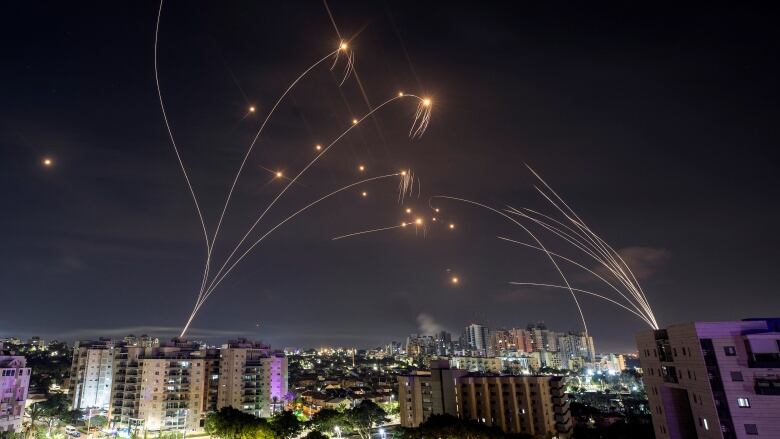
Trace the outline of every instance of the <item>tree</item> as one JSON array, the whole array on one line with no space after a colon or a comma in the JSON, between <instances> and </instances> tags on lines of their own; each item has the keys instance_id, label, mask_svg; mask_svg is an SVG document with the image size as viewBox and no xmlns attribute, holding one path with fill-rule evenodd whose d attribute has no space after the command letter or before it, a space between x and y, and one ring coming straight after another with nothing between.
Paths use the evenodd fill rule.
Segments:
<instances>
[{"instance_id":1,"label":"tree","mask_svg":"<svg viewBox=\"0 0 780 439\"><path fill-rule=\"evenodd\" d=\"M320 432L333 432L336 427L344 428L346 425L344 414L336 410L325 408L316 413L308 423L310 427Z\"/></svg>"},{"instance_id":2,"label":"tree","mask_svg":"<svg viewBox=\"0 0 780 439\"><path fill-rule=\"evenodd\" d=\"M323 433L320 432L315 430L316 431L309 432L305 437L304 435L304 439L329 439L329 437Z\"/></svg>"},{"instance_id":3,"label":"tree","mask_svg":"<svg viewBox=\"0 0 780 439\"><path fill-rule=\"evenodd\" d=\"M371 439L371 429L389 421L384 410L371 400L363 400L360 404L353 408L344 412L346 424L359 435L360 439Z\"/></svg>"},{"instance_id":4,"label":"tree","mask_svg":"<svg viewBox=\"0 0 780 439\"><path fill-rule=\"evenodd\" d=\"M205 431L211 436L215 436L224 439L273 439L275 436L271 428L265 420L230 407L225 407L216 412L208 414L204 425Z\"/></svg>"},{"instance_id":5,"label":"tree","mask_svg":"<svg viewBox=\"0 0 780 439\"><path fill-rule=\"evenodd\" d=\"M303 425L292 411L285 410L275 415L272 419L270 423L271 428L278 438L288 439L299 434L303 430Z\"/></svg>"},{"instance_id":6,"label":"tree","mask_svg":"<svg viewBox=\"0 0 780 439\"><path fill-rule=\"evenodd\" d=\"M100 415L96 415L91 417L89 423L90 427L100 429L104 427L108 424L108 418L105 416Z\"/></svg>"},{"instance_id":7,"label":"tree","mask_svg":"<svg viewBox=\"0 0 780 439\"><path fill-rule=\"evenodd\" d=\"M24 428L25 436L27 439L31 438L34 433L36 429L36 425L43 416L43 407L41 402L38 402L31 405L25 409L26 416L30 419L25 425Z\"/></svg>"},{"instance_id":8,"label":"tree","mask_svg":"<svg viewBox=\"0 0 780 439\"><path fill-rule=\"evenodd\" d=\"M509 434L502 432L498 427L491 427L472 421L463 420L450 415L432 415L429 419L417 428L411 428L403 429L400 435L401 439L418 439L429 438L452 439L512 439L531 438L531 435L517 434Z\"/></svg>"}]
</instances>

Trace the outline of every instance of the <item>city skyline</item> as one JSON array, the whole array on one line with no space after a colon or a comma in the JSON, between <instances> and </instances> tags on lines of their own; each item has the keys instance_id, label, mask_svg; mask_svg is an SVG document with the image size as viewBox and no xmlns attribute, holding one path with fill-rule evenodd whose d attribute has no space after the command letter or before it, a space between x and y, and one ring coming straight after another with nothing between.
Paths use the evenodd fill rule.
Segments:
<instances>
[{"instance_id":1,"label":"city skyline","mask_svg":"<svg viewBox=\"0 0 780 439\"><path fill-rule=\"evenodd\" d=\"M222 233L227 242L237 241L259 211L283 188L279 183L302 168L322 145L369 111L365 98L375 106L401 91L431 98L434 108L425 138L407 138L414 106L402 105L365 122L290 191L266 227L270 227L307 202L357 179L412 169L422 196L398 204L396 182L381 182L343 193L283 227L236 268L193 321L189 339L220 340L239 337L263 340L276 347L379 346L413 333L459 332L470 322L511 329L542 320L558 331L582 331L579 314L568 292L514 285L510 281L560 284L556 272L541 254L497 240L496 236L526 238L500 217L432 195L462 196L500 208L506 205L544 209L527 162L626 260L641 282L661 326L680 322L758 317L779 306L772 263L780 255L775 228L780 210L772 201L780 192L773 170L778 162L777 103L777 41L771 15L759 9L681 8L668 17L663 5L573 8L532 7L518 15L502 6L480 11L422 5L331 1L333 19L345 37L340 40L322 3L228 7L209 3L187 8L176 2L166 3L160 31L160 79L171 125L210 226L215 227L226 192L247 145L275 99L301 70L348 39L358 75L339 87L341 77L326 66L314 71L280 108L249 161ZM164 339L179 335L197 295L203 263L200 226L168 140L155 89L153 50L158 3L122 7L18 4L11 6L19 20L4 30L27 43L9 48L9 67L0 73L10 89L2 109L3 198L12 209L0 222L7 235L1 254L2 337L75 339L147 333ZM639 319L595 298L580 298L598 352L634 352L634 333L648 328ZM431 201L452 228L432 226L424 234L401 228L333 242L340 235L412 221L403 209L427 213ZM573 287L604 291L597 281L567 267ZM545 237L554 250L572 255L561 243Z\"/></svg>"}]
</instances>

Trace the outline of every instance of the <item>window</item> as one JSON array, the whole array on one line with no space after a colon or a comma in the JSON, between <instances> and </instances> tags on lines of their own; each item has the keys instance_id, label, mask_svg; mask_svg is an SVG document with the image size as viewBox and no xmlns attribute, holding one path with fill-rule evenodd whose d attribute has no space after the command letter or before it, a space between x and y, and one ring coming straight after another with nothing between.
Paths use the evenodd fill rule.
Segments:
<instances>
[{"instance_id":1,"label":"window","mask_svg":"<svg viewBox=\"0 0 780 439\"><path fill-rule=\"evenodd\" d=\"M737 398L737 403L740 408L748 408L750 407L750 403L748 398L744 397L739 397L741 398Z\"/></svg>"},{"instance_id":2,"label":"window","mask_svg":"<svg viewBox=\"0 0 780 439\"><path fill-rule=\"evenodd\" d=\"M758 431L757 426L756 424L745 424L745 430L747 435L758 435Z\"/></svg>"},{"instance_id":3,"label":"window","mask_svg":"<svg viewBox=\"0 0 780 439\"><path fill-rule=\"evenodd\" d=\"M704 430L709 430L708 422L706 418L704 418L702 419L703 423L703 427L706 429Z\"/></svg>"},{"instance_id":4,"label":"window","mask_svg":"<svg viewBox=\"0 0 780 439\"><path fill-rule=\"evenodd\" d=\"M732 381L738 382L744 381L742 373L739 371L732 371L730 373Z\"/></svg>"},{"instance_id":5,"label":"window","mask_svg":"<svg viewBox=\"0 0 780 439\"><path fill-rule=\"evenodd\" d=\"M736 356L736 351L734 346L725 346L724 349L725 355L728 356Z\"/></svg>"}]
</instances>

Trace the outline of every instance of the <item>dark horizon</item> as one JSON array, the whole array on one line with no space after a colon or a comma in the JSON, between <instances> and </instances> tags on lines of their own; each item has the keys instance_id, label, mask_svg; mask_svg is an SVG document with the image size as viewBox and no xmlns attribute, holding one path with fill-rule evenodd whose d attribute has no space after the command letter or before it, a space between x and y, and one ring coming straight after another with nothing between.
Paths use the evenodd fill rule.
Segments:
<instances>
[{"instance_id":1,"label":"dark horizon","mask_svg":"<svg viewBox=\"0 0 780 439\"><path fill-rule=\"evenodd\" d=\"M777 11L770 5L514 5L496 4L480 7L412 2L329 1L339 31L351 42L363 90L352 77L340 89L329 62L313 71L280 106L247 163L214 252L223 258L281 187L273 172L296 173L314 156L314 144L326 143L368 111L363 92L374 106L402 91L433 99L432 119L424 137L413 141L407 137L415 106L409 103L388 106L345 138L270 213L263 231L317 197L361 178L412 169L421 181L421 195L399 206L395 180L374 183L343 193L279 228L220 285L195 320L189 339L224 340L241 335L283 346L377 346L418 332L445 329L456 334L472 320L490 327L521 327L540 320L560 332L583 329L569 292L509 285L510 281L560 284L559 276L542 255L495 238L528 239L498 215L460 203L434 198L443 222L458 224L455 230L431 225L424 237L407 227L332 242L334 236L407 222L406 206L430 216L429 197L444 194L476 200L497 208L509 205L553 212L534 191L528 163L633 267L661 325L702 320L736 320L778 312L780 301L775 280L780 248L777 166L780 162ZM154 81L153 48L158 2L65 3L34 1L9 5L3 80L1 184L4 204L0 336L59 338L177 334L194 306L205 258L202 231L163 124ZM339 40L322 2L276 4L167 1L161 17L159 53L160 81L173 132L212 230L234 174L267 109L300 71L338 46ZM582 296L582 306L598 351L634 352L633 334L648 327L634 316L606 302ZM574 287L603 292L607 289L571 267L565 268ZM577 253L546 234L545 243L570 257Z\"/></svg>"}]
</instances>

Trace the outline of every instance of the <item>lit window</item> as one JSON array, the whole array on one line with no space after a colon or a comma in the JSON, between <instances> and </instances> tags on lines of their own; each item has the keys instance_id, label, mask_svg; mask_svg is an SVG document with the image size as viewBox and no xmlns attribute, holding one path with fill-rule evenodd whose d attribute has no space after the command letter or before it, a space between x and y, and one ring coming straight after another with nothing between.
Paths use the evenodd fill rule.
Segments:
<instances>
[{"instance_id":1,"label":"lit window","mask_svg":"<svg viewBox=\"0 0 780 439\"><path fill-rule=\"evenodd\" d=\"M750 407L750 403L748 398L744 397L739 397L741 398L737 398L737 403L739 407L744 408L748 408Z\"/></svg>"},{"instance_id":2,"label":"lit window","mask_svg":"<svg viewBox=\"0 0 780 439\"><path fill-rule=\"evenodd\" d=\"M724 349L725 355L728 356L736 356L736 351L734 346L725 346Z\"/></svg>"}]
</instances>

